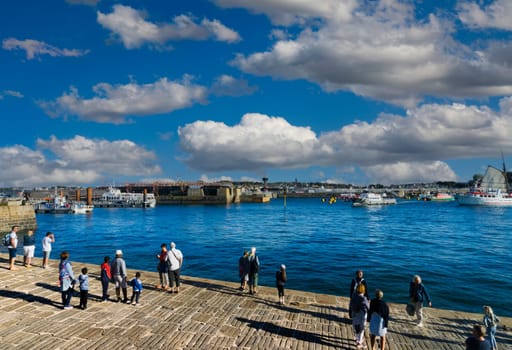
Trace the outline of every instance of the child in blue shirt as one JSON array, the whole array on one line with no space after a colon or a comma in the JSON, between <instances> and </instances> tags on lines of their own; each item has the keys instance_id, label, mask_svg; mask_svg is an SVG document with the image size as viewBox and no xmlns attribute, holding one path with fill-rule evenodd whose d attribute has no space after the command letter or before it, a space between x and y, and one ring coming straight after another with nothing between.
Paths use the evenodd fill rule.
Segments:
<instances>
[{"instance_id":1,"label":"child in blue shirt","mask_svg":"<svg viewBox=\"0 0 512 350\"><path fill-rule=\"evenodd\" d=\"M135 276L136 277L131 280L130 284L132 285L133 293L131 299L132 306L133 305L138 305L139 303L139 298L142 291L143 287L141 280L140 281L141 274L140 272L136 272Z\"/></svg>"},{"instance_id":2,"label":"child in blue shirt","mask_svg":"<svg viewBox=\"0 0 512 350\"><path fill-rule=\"evenodd\" d=\"M89 285L89 281L88 270L86 267L82 268L81 273L78 278L78 281L80 285L80 303L79 307L84 311L87 307L88 293Z\"/></svg>"}]
</instances>

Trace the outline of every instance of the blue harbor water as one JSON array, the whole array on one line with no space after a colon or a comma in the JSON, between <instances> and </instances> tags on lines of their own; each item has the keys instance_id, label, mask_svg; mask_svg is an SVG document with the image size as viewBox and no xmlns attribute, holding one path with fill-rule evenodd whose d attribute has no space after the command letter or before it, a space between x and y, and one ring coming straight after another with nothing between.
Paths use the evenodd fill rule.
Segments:
<instances>
[{"instance_id":1,"label":"blue harbor water","mask_svg":"<svg viewBox=\"0 0 512 350\"><path fill-rule=\"evenodd\" d=\"M347 296L351 279L358 268L363 269L371 291L378 287L383 290L387 301L405 303L408 299L408 286L413 274L420 274L431 295L435 307L481 313L483 304L491 304L498 315L512 316L512 304L505 302L512 287L510 267L512 208L483 208L462 207L454 203L418 202L400 202L396 205L377 208L352 208L349 203L339 202L329 205L318 199L302 199L288 198L285 205L281 198L266 204L245 204L222 206L162 206L152 209L95 209L92 215L60 215L42 214L37 216L39 228L36 233L38 245L46 231L53 231L56 236L52 258L57 258L60 251L69 250L72 260L100 264L105 255L113 256L115 249L122 249L129 268L156 271L157 260L155 256L161 243L175 241L186 257L182 274L238 282L237 262L244 249L255 246L261 262L260 285L274 286L275 272L282 263L287 264L288 278L287 288ZM39 245L35 256L42 256Z\"/></svg>"}]
</instances>

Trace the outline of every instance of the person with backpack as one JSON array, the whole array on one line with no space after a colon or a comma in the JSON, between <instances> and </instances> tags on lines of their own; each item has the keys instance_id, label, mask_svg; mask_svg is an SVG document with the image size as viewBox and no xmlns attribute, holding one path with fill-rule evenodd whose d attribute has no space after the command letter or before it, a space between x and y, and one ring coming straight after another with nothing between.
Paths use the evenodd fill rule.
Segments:
<instances>
[{"instance_id":1,"label":"person with backpack","mask_svg":"<svg viewBox=\"0 0 512 350\"><path fill-rule=\"evenodd\" d=\"M16 255L18 243L17 233L19 228L17 225L13 225L10 233L8 236L8 240L9 262L9 270L13 270L17 269L14 266L16 258Z\"/></svg>"},{"instance_id":2,"label":"person with backpack","mask_svg":"<svg viewBox=\"0 0 512 350\"><path fill-rule=\"evenodd\" d=\"M490 341L492 350L497 350L497 343L495 338L496 328L497 330L497 325L499 322L499 318L494 314L493 310L490 306L484 305L483 308L484 313L483 322L486 328L486 332Z\"/></svg>"},{"instance_id":3,"label":"person with backpack","mask_svg":"<svg viewBox=\"0 0 512 350\"><path fill-rule=\"evenodd\" d=\"M72 308L74 307L70 305L74 286L76 282L74 276L71 264L69 260L69 254L67 251L63 251L60 255L59 270L59 282L63 307L64 310L74 309Z\"/></svg>"},{"instance_id":4,"label":"person with backpack","mask_svg":"<svg viewBox=\"0 0 512 350\"><path fill-rule=\"evenodd\" d=\"M363 270L360 269L356 271L355 275L356 276L352 279L350 288L349 297L351 300L357 293L357 287L362 284L365 288L365 296L369 301L370 299L368 295L368 286L366 281L363 276L364 275ZM352 318L352 310L349 302L349 318Z\"/></svg>"},{"instance_id":5,"label":"person with backpack","mask_svg":"<svg viewBox=\"0 0 512 350\"><path fill-rule=\"evenodd\" d=\"M410 283L409 292L410 302L415 304L415 312L417 319L417 327L423 327L423 313L422 311L424 302L426 301L429 307L432 307L432 303L429 295L426 288L423 284L420 275L415 275L412 282Z\"/></svg>"},{"instance_id":6,"label":"person with backpack","mask_svg":"<svg viewBox=\"0 0 512 350\"><path fill-rule=\"evenodd\" d=\"M260 267L260 264L258 256L256 254L256 248L252 246L251 251L251 252L248 258L249 264L249 293L251 294L255 294L257 293L258 279L258 275Z\"/></svg>"}]
</instances>

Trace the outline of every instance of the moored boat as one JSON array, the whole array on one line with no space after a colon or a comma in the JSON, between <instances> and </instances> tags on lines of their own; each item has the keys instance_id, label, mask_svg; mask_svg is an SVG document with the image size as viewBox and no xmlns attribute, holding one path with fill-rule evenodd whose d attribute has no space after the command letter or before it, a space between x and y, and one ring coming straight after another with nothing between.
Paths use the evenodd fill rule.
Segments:
<instances>
[{"instance_id":1,"label":"moored boat","mask_svg":"<svg viewBox=\"0 0 512 350\"><path fill-rule=\"evenodd\" d=\"M89 205L85 203L81 202L76 202L71 205L71 212L77 214L87 214L92 213L93 209L94 209L94 205Z\"/></svg>"},{"instance_id":2,"label":"moored boat","mask_svg":"<svg viewBox=\"0 0 512 350\"><path fill-rule=\"evenodd\" d=\"M67 199L64 195L60 194L61 195L56 195L50 198L47 198L46 201L37 203L33 206L36 213L41 214L47 214L45 213L54 214L64 214L71 213L71 204L67 200Z\"/></svg>"},{"instance_id":3,"label":"moored boat","mask_svg":"<svg viewBox=\"0 0 512 350\"><path fill-rule=\"evenodd\" d=\"M492 166L488 166L485 174L480 182L468 192L457 197L457 200L460 205L475 206L512 206L512 195L508 181L505 163L503 163L503 171Z\"/></svg>"},{"instance_id":4,"label":"moored boat","mask_svg":"<svg viewBox=\"0 0 512 350\"><path fill-rule=\"evenodd\" d=\"M154 193L141 193L121 192L121 190L117 188L110 186L108 191L103 193L100 201L96 202L97 206L102 207L133 207L154 208L156 205L156 199Z\"/></svg>"},{"instance_id":5,"label":"moored boat","mask_svg":"<svg viewBox=\"0 0 512 350\"><path fill-rule=\"evenodd\" d=\"M431 199L429 200L439 202L454 201L455 199L455 197L450 194L446 193L439 192L429 198Z\"/></svg>"},{"instance_id":6,"label":"moored boat","mask_svg":"<svg viewBox=\"0 0 512 350\"><path fill-rule=\"evenodd\" d=\"M382 194L369 192L364 192L357 199L356 198L352 204L353 207L371 206L380 205L392 205L397 203L396 198L387 197L386 194L380 195Z\"/></svg>"}]
</instances>

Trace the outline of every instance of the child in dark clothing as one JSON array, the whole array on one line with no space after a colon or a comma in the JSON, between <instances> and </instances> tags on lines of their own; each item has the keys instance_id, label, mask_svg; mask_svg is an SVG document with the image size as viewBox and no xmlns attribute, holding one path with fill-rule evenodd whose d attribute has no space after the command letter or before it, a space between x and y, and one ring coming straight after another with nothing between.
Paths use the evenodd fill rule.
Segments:
<instances>
[{"instance_id":1,"label":"child in dark clothing","mask_svg":"<svg viewBox=\"0 0 512 350\"><path fill-rule=\"evenodd\" d=\"M280 267L280 268L281 269L276 272L276 285L278 292L279 302L280 304L284 304L284 287L287 280L286 271L286 267L283 263Z\"/></svg>"},{"instance_id":2,"label":"child in dark clothing","mask_svg":"<svg viewBox=\"0 0 512 350\"><path fill-rule=\"evenodd\" d=\"M88 293L89 285L88 269L86 267L82 268L81 273L78 278L78 279L80 286L80 303L79 307L84 310L87 308Z\"/></svg>"},{"instance_id":3,"label":"child in dark clothing","mask_svg":"<svg viewBox=\"0 0 512 350\"><path fill-rule=\"evenodd\" d=\"M143 287L141 280L140 281L141 273L136 271L135 278L132 279L130 283L132 287L133 291L132 298L131 296L131 301L132 305L138 305L139 303L139 298L142 291Z\"/></svg>"}]
</instances>

